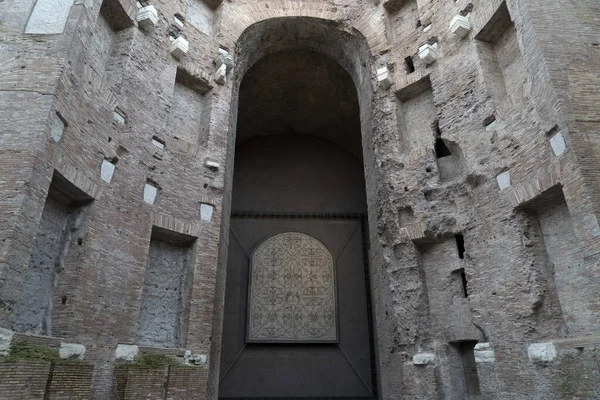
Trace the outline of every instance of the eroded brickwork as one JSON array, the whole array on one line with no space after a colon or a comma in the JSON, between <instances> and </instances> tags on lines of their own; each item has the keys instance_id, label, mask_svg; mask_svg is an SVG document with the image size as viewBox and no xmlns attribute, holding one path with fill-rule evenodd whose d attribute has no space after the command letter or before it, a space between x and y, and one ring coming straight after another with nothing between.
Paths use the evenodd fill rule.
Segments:
<instances>
[{"instance_id":1,"label":"eroded brickwork","mask_svg":"<svg viewBox=\"0 0 600 400\"><path fill-rule=\"evenodd\" d=\"M472 392L462 342L490 343L474 353L482 399L596 399L600 394L597 348L600 344L600 226L599 132L600 74L600 3L594 0L565 3L557 0L372 0L238 0L234 1L170 0L92 0L60 1L49 11L47 2L7 0L0 6L0 328L51 334L65 342L83 344L94 373L86 398L217 398L239 89L247 70L264 56L286 50L308 50L326 55L346 70L355 83L358 96L369 221L369 257L378 393L382 399L458 399ZM190 246L193 269L182 286L189 292L176 320L182 337L168 343L209 362L180 370L165 387L165 371L147 371L138 375L114 366L118 344L136 344L148 266L153 265L152 232L157 227ZM50 365L0 363L2 398L60 398L61 387L47 384ZM72 196L48 196L56 176L73 186L86 205L83 232L74 223ZM53 329L29 329L23 321L24 295L40 307ZM48 269L42 291L31 285L31 266L51 252L60 265ZM151 29L136 20L140 6L154 5L159 19ZM233 68L219 78L214 61L221 49L233 56ZM450 22L459 14L467 18L471 30L464 39L451 33ZM173 40L181 36L189 42L189 51L178 59L169 51ZM540 341L556 349L547 360L527 350ZM110 180L100 178L103 160L116 166ZM214 214L202 218L200 203L214 205ZM376 77L384 67L391 78L391 87ZM49 217L60 214L61 227L49 226ZM435 62L418 54L428 44ZM455 235L463 235L464 250L456 250ZM144 196L145 184L156 188L156 196ZM53 372L70 377L68 367ZM285 73L271 83L282 84ZM53 235L57 243L43 244Z\"/></svg>"}]
</instances>

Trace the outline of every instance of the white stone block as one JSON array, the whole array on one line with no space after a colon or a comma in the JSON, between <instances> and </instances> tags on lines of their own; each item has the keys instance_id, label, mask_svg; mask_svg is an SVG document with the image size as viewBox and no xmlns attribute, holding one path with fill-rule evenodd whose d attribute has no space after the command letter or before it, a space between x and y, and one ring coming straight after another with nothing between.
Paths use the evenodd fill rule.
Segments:
<instances>
[{"instance_id":1,"label":"white stone block","mask_svg":"<svg viewBox=\"0 0 600 400\"><path fill-rule=\"evenodd\" d=\"M226 67L226 75L230 72L233 67L234 63L233 58L229 53L224 50L220 49L219 54L215 60L215 62L217 69L220 69L224 64ZM222 53L224 52L225 54Z\"/></svg>"},{"instance_id":2,"label":"white stone block","mask_svg":"<svg viewBox=\"0 0 600 400\"><path fill-rule=\"evenodd\" d=\"M181 29L185 28L184 27L184 21L183 21L177 17L174 17L174 21L176 26Z\"/></svg>"},{"instance_id":3,"label":"white stone block","mask_svg":"<svg viewBox=\"0 0 600 400\"><path fill-rule=\"evenodd\" d=\"M63 33L65 27L72 7L74 3L74 0L38 0L32 12L26 27L25 33L30 34L58 34Z\"/></svg>"},{"instance_id":4,"label":"white stone block","mask_svg":"<svg viewBox=\"0 0 600 400\"><path fill-rule=\"evenodd\" d=\"M495 362L495 352L491 348L489 343L477 343L474 349L474 355L476 363L488 363Z\"/></svg>"},{"instance_id":5,"label":"white stone block","mask_svg":"<svg viewBox=\"0 0 600 400\"><path fill-rule=\"evenodd\" d=\"M214 76L214 81L223 86L226 82L227 68L225 64L222 64L217 70Z\"/></svg>"},{"instance_id":6,"label":"white stone block","mask_svg":"<svg viewBox=\"0 0 600 400\"><path fill-rule=\"evenodd\" d=\"M113 113L113 117L115 121L116 121L120 124L125 124L126 122L126 117L122 111L115 109Z\"/></svg>"},{"instance_id":7,"label":"white stone block","mask_svg":"<svg viewBox=\"0 0 600 400\"><path fill-rule=\"evenodd\" d=\"M154 204L155 201L158 193L158 189L157 187L150 184L146 183L144 187L144 191L143 196L144 201L149 204Z\"/></svg>"},{"instance_id":8,"label":"white stone block","mask_svg":"<svg viewBox=\"0 0 600 400\"><path fill-rule=\"evenodd\" d=\"M510 173L509 171L505 171L500 174L496 177L497 181L498 184L501 191L506 189L510 187L511 185L511 180Z\"/></svg>"},{"instance_id":9,"label":"white stone block","mask_svg":"<svg viewBox=\"0 0 600 400\"><path fill-rule=\"evenodd\" d=\"M162 150L166 149L165 148L165 144L164 143L159 141L159 140L153 138L152 140L152 144Z\"/></svg>"},{"instance_id":10,"label":"white stone block","mask_svg":"<svg viewBox=\"0 0 600 400\"><path fill-rule=\"evenodd\" d=\"M493 131L497 130L498 122L499 121L495 120L494 121L487 125L486 126L485 128L486 132Z\"/></svg>"},{"instance_id":11,"label":"white stone block","mask_svg":"<svg viewBox=\"0 0 600 400\"><path fill-rule=\"evenodd\" d=\"M206 221L211 221L213 213L214 213L214 206L210 204L204 203L203 202L200 206L200 214L201 220Z\"/></svg>"},{"instance_id":12,"label":"white stone block","mask_svg":"<svg viewBox=\"0 0 600 400\"><path fill-rule=\"evenodd\" d=\"M139 354L139 349L137 345L118 344L115 353L115 359L125 361L134 361L135 357Z\"/></svg>"},{"instance_id":13,"label":"white stone block","mask_svg":"<svg viewBox=\"0 0 600 400\"><path fill-rule=\"evenodd\" d=\"M64 133L65 127L64 121L56 114L53 117L50 135L53 140L57 143L60 141Z\"/></svg>"},{"instance_id":14,"label":"white stone block","mask_svg":"<svg viewBox=\"0 0 600 400\"><path fill-rule=\"evenodd\" d=\"M379 83L383 88L387 90L388 89L392 86L393 82L392 81L392 77L387 67L384 67L377 70L377 79Z\"/></svg>"},{"instance_id":15,"label":"white stone block","mask_svg":"<svg viewBox=\"0 0 600 400\"><path fill-rule=\"evenodd\" d=\"M13 331L1 328L0 329L0 356L4 356L8 354L9 353L14 333Z\"/></svg>"},{"instance_id":16,"label":"white stone block","mask_svg":"<svg viewBox=\"0 0 600 400\"><path fill-rule=\"evenodd\" d=\"M566 150L566 144L565 142L564 137L561 132L559 132L555 134L550 138L550 144L553 151L556 156L559 156L563 154Z\"/></svg>"},{"instance_id":17,"label":"white stone block","mask_svg":"<svg viewBox=\"0 0 600 400\"><path fill-rule=\"evenodd\" d=\"M207 159L205 162L205 166L209 168L214 170L218 170L220 168L220 164L214 161Z\"/></svg>"},{"instance_id":18,"label":"white stone block","mask_svg":"<svg viewBox=\"0 0 600 400\"><path fill-rule=\"evenodd\" d=\"M140 8L136 17L137 22L139 27L144 30L147 31L155 27L158 23L158 13L156 9L153 5L148 5L148 6Z\"/></svg>"},{"instance_id":19,"label":"white stone block","mask_svg":"<svg viewBox=\"0 0 600 400\"><path fill-rule=\"evenodd\" d=\"M61 346L59 350L59 355L61 359L72 359L83 360L86 350L85 346L78 344L65 343L61 343Z\"/></svg>"},{"instance_id":20,"label":"white stone block","mask_svg":"<svg viewBox=\"0 0 600 400\"><path fill-rule=\"evenodd\" d=\"M431 64L435 62L437 60L438 56L437 47L437 43L436 43L432 45L430 44L426 44L420 47L419 50L418 54L421 60L426 64Z\"/></svg>"},{"instance_id":21,"label":"white stone block","mask_svg":"<svg viewBox=\"0 0 600 400\"><path fill-rule=\"evenodd\" d=\"M435 363L436 359L436 357L434 353L419 353L414 356L412 361L414 365L425 365Z\"/></svg>"},{"instance_id":22,"label":"white stone block","mask_svg":"<svg viewBox=\"0 0 600 400\"><path fill-rule=\"evenodd\" d=\"M106 182L110 183L113 177L115 170L116 166L107 160L103 160L101 166L101 179Z\"/></svg>"},{"instance_id":23,"label":"white stone block","mask_svg":"<svg viewBox=\"0 0 600 400\"><path fill-rule=\"evenodd\" d=\"M431 31L432 25L431 23L429 24L423 28L423 32L425 33L429 31L430 29Z\"/></svg>"},{"instance_id":24,"label":"white stone block","mask_svg":"<svg viewBox=\"0 0 600 400\"><path fill-rule=\"evenodd\" d=\"M452 33L458 36L463 38L469 35L471 29L471 25L468 18L464 17L460 15L456 15L452 20L450 25L450 29Z\"/></svg>"},{"instance_id":25,"label":"white stone block","mask_svg":"<svg viewBox=\"0 0 600 400\"><path fill-rule=\"evenodd\" d=\"M184 363L187 365L192 365L197 366L202 365L206 365L208 361L208 359L207 355L199 354L192 354L191 350L186 350L184 356Z\"/></svg>"},{"instance_id":26,"label":"white stone block","mask_svg":"<svg viewBox=\"0 0 600 400\"><path fill-rule=\"evenodd\" d=\"M555 346L551 341L546 343L535 343L530 345L528 349L528 358L534 362L549 362L554 361L557 357L557 351Z\"/></svg>"},{"instance_id":27,"label":"white stone block","mask_svg":"<svg viewBox=\"0 0 600 400\"><path fill-rule=\"evenodd\" d=\"M179 60L186 54L188 53L189 49L189 42L184 38L180 36L176 39L172 41L170 48L170 51L173 56L174 57Z\"/></svg>"}]
</instances>

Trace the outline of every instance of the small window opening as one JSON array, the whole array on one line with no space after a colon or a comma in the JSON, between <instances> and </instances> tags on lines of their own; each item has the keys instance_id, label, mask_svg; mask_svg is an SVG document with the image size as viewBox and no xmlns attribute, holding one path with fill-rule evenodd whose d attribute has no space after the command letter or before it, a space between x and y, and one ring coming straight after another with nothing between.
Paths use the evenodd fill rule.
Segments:
<instances>
[{"instance_id":1,"label":"small window opening","mask_svg":"<svg viewBox=\"0 0 600 400\"><path fill-rule=\"evenodd\" d=\"M68 304L67 303L67 296L62 296L61 300L61 304L64 305Z\"/></svg>"},{"instance_id":2,"label":"small window opening","mask_svg":"<svg viewBox=\"0 0 600 400\"><path fill-rule=\"evenodd\" d=\"M449 149L441 138L437 138L436 141L435 146L435 150L437 158L441 158L453 155Z\"/></svg>"},{"instance_id":3,"label":"small window opening","mask_svg":"<svg viewBox=\"0 0 600 400\"><path fill-rule=\"evenodd\" d=\"M414 63L411 56L405 58L405 66L406 72L407 74L411 74L415 72L415 68Z\"/></svg>"},{"instance_id":4,"label":"small window opening","mask_svg":"<svg viewBox=\"0 0 600 400\"><path fill-rule=\"evenodd\" d=\"M468 288L468 284L465 271L464 269L461 269L460 272L461 279L463 292L464 298L468 298L469 297Z\"/></svg>"},{"instance_id":5,"label":"small window opening","mask_svg":"<svg viewBox=\"0 0 600 400\"><path fill-rule=\"evenodd\" d=\"M465 248L464 243L464 236L461 234L456 234L455 237L457 246L458 254L460 259L464 259Z\"/></svg>"}]
</instances>

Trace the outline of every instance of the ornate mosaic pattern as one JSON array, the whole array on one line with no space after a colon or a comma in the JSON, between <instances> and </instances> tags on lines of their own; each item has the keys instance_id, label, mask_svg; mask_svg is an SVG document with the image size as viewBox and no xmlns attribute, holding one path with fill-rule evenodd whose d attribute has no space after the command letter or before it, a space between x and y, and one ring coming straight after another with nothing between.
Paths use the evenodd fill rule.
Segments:
<instances>
[{"instance_id":1,"label":"ornate mosaic pattern","mask_svg":"<svg viewBox=\"0 0 600 400\"><path fill-rule=\"evenodd\" d=\"M290 232L273 236L256 249L252 257L248 320L248 341L255 342L333 342L337 340L335 289L333 259L326 247L316 239L302 233Z\"/></svg>"}]
</instances>

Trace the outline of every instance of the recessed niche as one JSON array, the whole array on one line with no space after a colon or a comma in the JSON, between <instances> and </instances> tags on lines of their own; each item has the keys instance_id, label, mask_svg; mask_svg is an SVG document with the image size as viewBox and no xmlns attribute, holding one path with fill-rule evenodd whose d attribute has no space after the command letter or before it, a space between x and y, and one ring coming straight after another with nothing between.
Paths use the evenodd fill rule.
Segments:
<instances>
[{"instance_id":1,"label":"recessed niche","mask_svg":"<svg viewBox=\"0 0 600 400\"><path fill-rule=\"evenodd\" d=\"M74 3L74 0L38 0L33 9L25 29L25 33L30 34L59 34L63 33L68 20L71 9Z\"/></svg>"},{"instance_id":2,"label":"recessed niche","mask_svg":"<svg viewBox=\"0 0 600 400\"><path fill-rule=\"evenodd\" d=\"M557 185L546 191L537 197L521 206L530 219L530 223L534 228L534 235L540 239L533 241L533 251L537 254L542 253L541 260L546 266L541 272L545 274L551 288L555 288L569 333L591 332L595 328L600 317L600 302L597 294L590 288L585 262L582 258L582 249L575 232L570 212L561 186Z\"/></svg>"},{"instance_id":3,"label":"recessed niche","mask_svg":"<svg viewBox=\"0 0 600 400\"><path fill-rule=\"evenodd\" d=\"M215 11L209 4L202 0L189 0L189 6L188 10L187 21L201 32L209 36L213 36L214 32L215 18L216 18Z\"/></svg>"},{"instance_id":4,"label":"recessed niche","mask_svg":"<svg viewBox=\"0 0 600 400\"><path fill-rule=\"evenodd\" d=\"M91 75L98 75L98 80L116 93L119 93L122 82L125 65L128 60L128 56L133 36L133 22L121 5L120 1L116 0L104 0L100 9L99 14L90 37L90 41L88 45L89 51L87 59L88 68L91 69Z\"/></svg>"},{"instance_id":5,"label":"recessed niche","mask_svg":"<svg viewBox=\"0 0 600 400\"><path fill-rule=\"evenodd\" d=\"M169 125L170 135L176 138L195 145L204 146L208 140L209 123L211 104L209 92L210 86L205 82L193 76L183 69L178 67L172 101Z\"/></svg>"},{"instance_id":6,"label":"recessed niche","mask_svg":"<svg viewBox=\"0 0 600 400\"><path fill-rule=\"evenodd\" d=\"M137 344L149 346L171 348L184 346L189 314L189 299L195 263L195 246L196 238L153 226L151 236L146 272L138 322L137 337Z\"/></svg>"},{"instance_id":7,"label":"recessed niche","mask_svg":"<svg viewBox=\"0 0 600 400\"><path fill-rule=\"evenodd\" d=\"M56 305L60 305L62 296L55 299L55 289L64 276L70 276L74 274L77 265L76 261L81 250L77 249L78 239L83 237L87 232L89 220L89 204L94 200L61 175L55 171L48 193L29 260L27 271L23 278L23 287L20 298L14 309L14 321L13 330L22 333L51 336L53 332L53 327Z\"/></svg>"},{"instance_id":8,"label":"recessed niche","mask_svg":"<svg viewBox=\"0 0 600 400\"><path fill-rule=\"evenodd\" d=\"M521 52L519 47L516 28L510 17L505 1L498 9L481 31L476 36L482 70L486 87L496 102L500 103L509 97L514 102L523 96L527 73Z\"/></svg>"},{"instance_id":9,"label":"recessed niche","mask_svg":"<svg viewBox=\"0 0 600 400\"><path fill-rule=\"evenodd\" d=\"M389 19L389 24L391 28L392 42L397 43L405 43L408 48L414 48L407 44L412 43L416 41L419 35L420 19L418 5L416 0L398 0L396 1L389 1L384 3Z\"/></svg>"},{"instance_id":10,"label":"recessed niche","mask_svg":"<svg viewBox=\"0 0 600 400\"><path fill-rule=\"evenodd\" d=\"M400 147L402 152L409 152L416 149L427 148L433 148L431 129L436 120L436 108L434 102L430 80L427 78L396 94L400 101L397 110L397 117L399 128L399 135Z\"/></svg>"}]
</instances>

